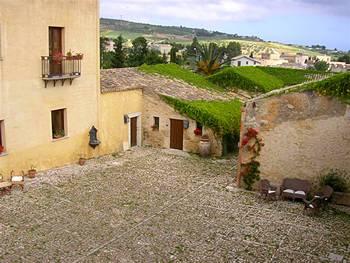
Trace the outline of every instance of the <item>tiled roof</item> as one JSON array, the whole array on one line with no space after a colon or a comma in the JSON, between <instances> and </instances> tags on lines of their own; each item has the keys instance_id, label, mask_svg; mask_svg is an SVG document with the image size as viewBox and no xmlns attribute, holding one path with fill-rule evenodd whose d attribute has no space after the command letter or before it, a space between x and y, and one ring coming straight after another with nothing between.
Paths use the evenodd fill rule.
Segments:
<instances>
[{"instance_id":1,"label":"tiled roof","mask_svg":"<svg viewBox=\"0 0 350 263\"><path fill-rule=\"evenodd\" d=\"M101 70L101 93L115 92L128 90L142 88L146 94L160 94L187 100L226 100L230 98L229 96L218 92L207 90L193 86L179 80L171 79L158 75L142 73L136 68L119 68L117 69L111 69Z\"/></svg>"}]
</instances>

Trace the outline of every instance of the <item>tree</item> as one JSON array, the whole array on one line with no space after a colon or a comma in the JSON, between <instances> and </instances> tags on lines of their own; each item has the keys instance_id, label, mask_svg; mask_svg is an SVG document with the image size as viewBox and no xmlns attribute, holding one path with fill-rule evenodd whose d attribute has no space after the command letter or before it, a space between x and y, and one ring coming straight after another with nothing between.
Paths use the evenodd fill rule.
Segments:
<instances>
[{"instance_id":1,"label":"tree","mask_svg":"<svg viewBox=\"0 0 350 263\"><path fill-rule=\"evenodd\" d=\"M146 64L150 65L159 64L163 64L164 62L164 61L161 55L160 51L151 49L153 50L148 51L145 57L144 62Z\"/></svg>"},{"instance_id":2,"label":"tree","mask_svg":"<svg viewBox=\"0 0 350 263\"><path fill-rule=\"evenodd\" d=\"M231 60L233 58L242 54L241 46L240 43L232 41L233 42L229 42L228 46L226 47L226 51L228 59Z\"/></svg>"},{"instance_id":3,"label":"tree","mask_svg":"<svg viewBox=\"0 0 350 263\"><path fill-rule=\"evenodd\" d=\"M123 35L119 35L114 41L114 53L112 59L112 66L115 68L120 68L125 67L126 63L126 50L124 47L125 39L121 36Z\"/></svg>"},{"instance_id":4,"label":"tree","mask_svg":"<svg viewBox=\"0 0 350 263\"><path fill-rule=\"evenodd\" d=\"M206 75L210 75L216 72L221 67L222 63L220 63L219 59L221 55L219 49L219 48L216 43L211 43L208 45L201 45L199 48L200 57L200 61L197 64L197 70L202 73Z\"/></svg>"},{"instance_id":5,"label":"tree","mask_svg":"<svg viewBox=\"0 0 350 263\"><path fill-rule=\"evenodd\" d=\"M138 37L132 41L132 48L130 49L128 61L128 65L134 67L140 66L141 65L145 63L145 60L148 53L147 42L147 40L143 37Z\"/></svg>"},{"instance_id":6,"label":"tree","mask_svg":"<svg viewBox=\"0 0 350 263\"><path fill-rule=\"evenodd\" d=\"M327 71L329 67L328 63L324 61L318 61L314 63L314 66L315 70L320 71Z\"/></svg>"},{"instance_id":7,"label":"tree","mask_svg":"<svg viewBox=\"0 0 350 263\"><path fill-rule=\"evenodd\" d=\"M111 62L107 60L110 59L110 56L107 55L108 53L106 49L107 45L108 45L109 39L106 37L100 37L100 68L104 68L102 69L108 68L110 68L106 66Z\"/></svg>"},{"instance_id":8,"label":"tree","mask_svg":"<svg viewBox=\"0 0 350 263\"><path fill-rule=\"evenodd\" d=\"M198 53L198 49L200 48L200 45L198 41L197 37L194 37L192 43L187 49L187 55L190 56L197 57Z\"/></svg>"},{"instance_id":9,"label":"tree","mask_svg":"<svg viewBox=\"0 0 350 263\"><path fill-rule=\"evenodd\" d=\"M178 51L179 50L175 47L172 47L170 51L170 62L173 63L177 63L177 55L176 55Z\"/></svg>"},{"instance_id":10,"label":"tree","mask_svg":"<svg viewBox=\"0 0 350 263\"><path fill-rule=\"evenodd\" d=\"M166 53L164 52L163 51L162 59L164 64L168 63L168 57Z\"/></svg>"},{"instance_id":11,"label":"tree","mask_svg":"<svg viewBox=\"0 0 350 263\"><path fill-rule=\"evenodd\" d=\"M344 55L338 58L338 61L341 62L345 62L346 64L350 64L350 55L348 54L349 55Z\"/></svg>"}]
</instances>

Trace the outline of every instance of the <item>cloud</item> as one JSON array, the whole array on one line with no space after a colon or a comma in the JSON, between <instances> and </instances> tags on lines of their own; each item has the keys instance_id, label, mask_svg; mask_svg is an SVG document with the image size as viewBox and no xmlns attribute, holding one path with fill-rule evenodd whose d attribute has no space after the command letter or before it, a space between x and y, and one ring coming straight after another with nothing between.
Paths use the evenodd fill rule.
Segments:
<instances>
[{"instance_id":1,"label":"cloud","mask_svg":"<svg viewBox=\"0 0 350 263\"><path fill-rule=\"evenodd\" d=\"M350 0L250 0L189 0L185 1L181 0L176 1L174 0L101 0L101 16L106 17L123 18L131 20L145 21L154 20L154 18L163 20L166 19L184 19L188 21L218 22L225 21L254 21L262 19L268 16L288 14L297 15L318 14L344 16L350 16Z\"/></svg>"}]
</instances>

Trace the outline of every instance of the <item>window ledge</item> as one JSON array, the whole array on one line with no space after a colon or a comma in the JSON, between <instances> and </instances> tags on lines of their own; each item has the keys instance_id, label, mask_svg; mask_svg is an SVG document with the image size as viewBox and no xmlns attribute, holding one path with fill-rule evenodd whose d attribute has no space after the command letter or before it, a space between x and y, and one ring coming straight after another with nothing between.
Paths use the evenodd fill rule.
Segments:
<instances>
[{"instance_id":1,"label":"window ledge","mask_svg":"<svg viewBox=\"0 0 350 263\"><path fill-rule=\"evenodd\" d=\"M53 143L54 142L65 140L70 138L69 137L69 136L65 136L60 138L54 139L53 138L51 139Z\"/></svg>"},{"instance_id":2,"label":"window ledge","mask_svg":"<svg viewBox=\"0 0 350 263\"><path fill-rule=\"evenodd\" d=\"M0 154L0 158L8 155L8 154L9 153L5 152Z\"/></svg>"}]
</instances>

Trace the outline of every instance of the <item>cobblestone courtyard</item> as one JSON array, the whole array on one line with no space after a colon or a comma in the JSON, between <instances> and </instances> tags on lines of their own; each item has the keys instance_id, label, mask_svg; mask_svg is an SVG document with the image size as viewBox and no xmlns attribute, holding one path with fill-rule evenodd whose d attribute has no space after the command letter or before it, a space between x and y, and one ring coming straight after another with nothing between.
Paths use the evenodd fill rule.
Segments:
<instances>
[{"instance_id":1,"label":"cobblestone courtyard","mask_svg":"<svg viewBox=\"0 0 350 263\"><path fill-rule=\"evenodd\" d=\"M0 262L315 262L328 261L340 254L348 263L350 259L350 224L349 217L331 210L319 217L309 217L302 214L303 207L301 203L260 201L255 194L226 188L232 182L234 173L234 160L202 160L195 156L148 148L139 148L120 155L110 156L88 161L85 166L74 165L52 170L41 174L35 180L27 181L24 193L15 190L11 195L1 196L0 227L1 238L0 253Z\"/></svg>"}]
</instances>

